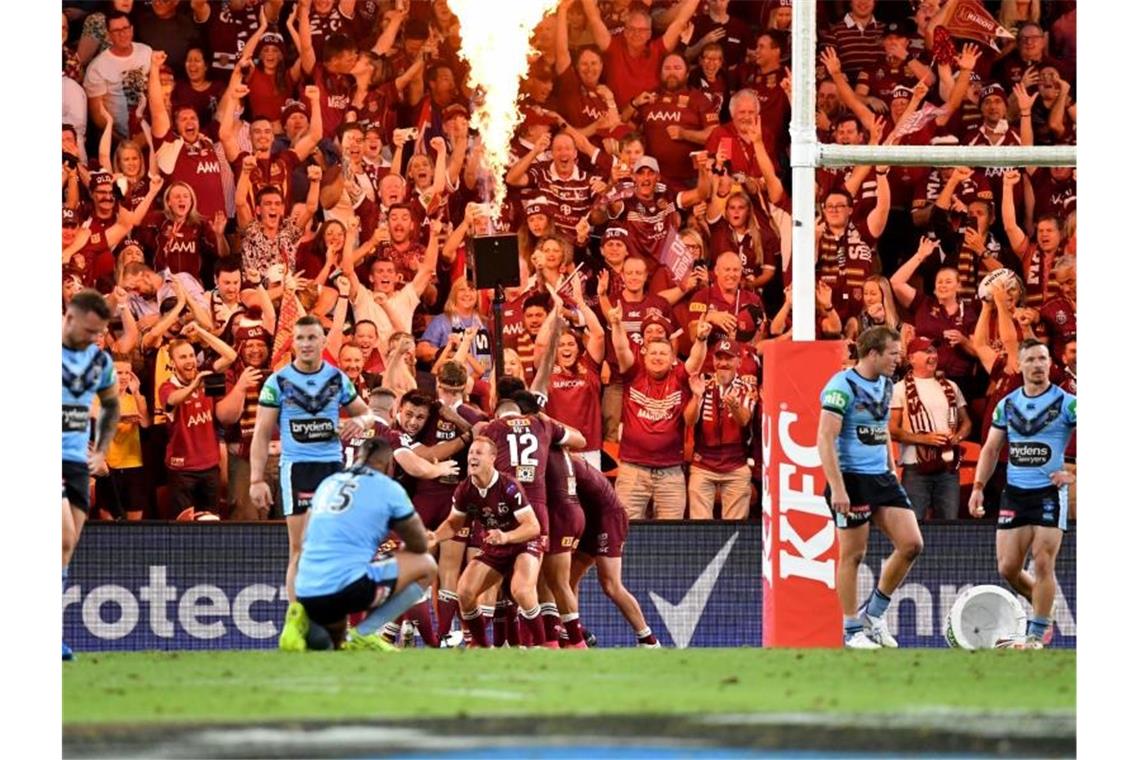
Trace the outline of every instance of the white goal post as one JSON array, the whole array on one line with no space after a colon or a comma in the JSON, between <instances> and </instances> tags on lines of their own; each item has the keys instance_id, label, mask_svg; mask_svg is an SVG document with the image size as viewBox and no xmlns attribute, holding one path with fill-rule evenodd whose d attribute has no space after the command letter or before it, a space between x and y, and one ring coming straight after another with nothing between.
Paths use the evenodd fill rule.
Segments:
<instances>
[{"instance_id":1,"label":"white goal post","mask_svg":"<svg viewBox=\"0 0 1140 760\"><path fill-rule=\"evenodd\" d=\"M815 339L815 320L801 316L814 313L815 261L815 171L817 167L863 164L945 166L1076 166L1076 146L1007 147L969 146L860 146L820 144L817 139L815 121L816 99L816 0L798 0L793 4L791 158L793 191L792 206L793 341L810 341Z\"/></svg>"}]
</instances>

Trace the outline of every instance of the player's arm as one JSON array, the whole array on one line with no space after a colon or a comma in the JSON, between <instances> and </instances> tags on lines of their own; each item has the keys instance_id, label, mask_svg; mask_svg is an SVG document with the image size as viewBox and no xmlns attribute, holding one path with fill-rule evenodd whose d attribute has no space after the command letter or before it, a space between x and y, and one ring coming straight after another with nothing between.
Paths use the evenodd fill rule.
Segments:
<instances>
[{"instance_id":1,"label":"player's arm","mask_svg":"<svg viewBox=\"0 0 1140 760\"><path fill-rule=\"evenodd\" d=\"M452 460L446 460L439 462L433 462L420 456L417 450L406 447L398 448L392 455L399 466L409 475L415 478L429 480L458 474L458 465Z\"/></svg>"},{"instance_id":2,"label":"player's arm","mask_svg":"<svg viewBox=\"0 0 1140 760\"><path fill-rule=\"evenodd\" d=\"M462 529L466 519L466 513L459 510L453 497L451 510L445 520L434 532L428 535L429 543L434 546L453 537L458 531Z\"/></svg>"},{"instance_id":3,"label":"player's arm","mask_svg":"<svg viewBox=\"0 0 1140 760\"><path fill-rule=\"evenodd\" d=\"M408 516L390 523L391 529L397 533L404 543L407 551L414 553L426 553L430 549L428 533L425 528L420 517L416 512L412 511Z\"/></svg>"},{"instance_id":4,"label":"player's arm","mask_svg":"<svg viewBox=\"0 0 1140 760\"><path fill-rule=\"evenodd\" d=\"M263 388L256 416L254 430L252 436L250 451L250 480L251 486L259 483L265 486L265 471L272 434L278 423L280 408L266 405L268 383Z\"/></svg>"},{"instance_id":5,"label":"player's arm","mask_svg":"<svg viewBox=\"0 0 1140 760\"><path fill-rule=\"evenodd\" d=\"M100 404L100 408L96 423L96 435L94 445L95 454L100 460L104 459L112 441L121 415L117 378L114 384L98 392L97 396Z\"/></svg>"},{"instance_id":6,"label":"player's arm","mask_svg":"<svg viewBox=\"0 0 1140 760\"><path fill-rule=\"evenodd\" d=\"M975 517L980 517L984 515L983 492L995 468L1002 447L1006 441L1006 434L1004 428L998 426L997 422L1001 419L1003 402L1000 402L994 414L994 422L991 426L986 440L981 450L975 472L975 476L969 501L970 514Z\"/></svg>"},{"instance_id":7,"label":"player's arm","mask_svg":"<svg viewBox=\"0 0 1140 760\"><path fill-rule=\"evenodd\" d=\"M826 401L821 413L817 433L817 445L823 470L831 490L832 507L839 513L846 514L850 506L839 466L837 448L837 440L842 428L843 419L840 412L829 410ZM844 410L848 402L844 401ZM831 393L841 393L836 390Z\"/></svg>"}]
</instances>

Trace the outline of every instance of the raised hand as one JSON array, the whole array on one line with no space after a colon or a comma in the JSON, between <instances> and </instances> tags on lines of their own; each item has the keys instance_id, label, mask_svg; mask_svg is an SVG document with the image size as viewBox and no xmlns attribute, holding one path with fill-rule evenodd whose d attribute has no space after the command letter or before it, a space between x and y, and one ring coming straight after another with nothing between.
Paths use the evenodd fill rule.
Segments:
<instances>
[{"instance_id":1,"label":"raised hand","mask_svg":"<svg viewBox=\"0 0 1140 760\"><path fill-rule=\"evenodd\" d=\"M829 46L824 49L820 56L820 60L828 74L833 77L841 73L842 67L841 61L837 52L834 47Z\"/></svg>"},{"instance_id":2,"label":"raised hand","mask_svg":"<svg viewBox=\"0 0 1140 760\"><path fill-rule=\"evenodd\" d=\"M1039 96L1039 92L1035 92L1030 96L1024 77L1023 81L1017 84L1013 87L1013 91L1018 107L1020 114L1026 114L1030 112L1032 106Z\"/></svg>"},{"instance_id":3,"label":"raised hand","mask_svg":"<svg viewBox=\"0 0 1140 760\"><path fill-rule=\"evenodd\" d=\"M1020 182L1021 178L1020 170L1009 170L1002 175L1003 185L1004 189L1009 189Z\"/></svg>"},{"instance_id":4,"label":"raised hand","mask_svg":"<svg viewBox=\"0 0 1140 760\"><path fill-rule=\"evenodd\" d=\"M937 242L935 239L925 236L924 236L919 239L917 253L921 260L925 260L934 252L937 247Z\"/></svg>"},{"instance_id":5,"label":"raised hand","mask_svg":"<svg viewBox=\"0 0 1140 760\"><path fill-rule=\"evenodd\" d=\"M707 387L707 383L706 379L702 373L689 375L689 386L694 396L703 396Z\"/></svg>"}]
</instances>

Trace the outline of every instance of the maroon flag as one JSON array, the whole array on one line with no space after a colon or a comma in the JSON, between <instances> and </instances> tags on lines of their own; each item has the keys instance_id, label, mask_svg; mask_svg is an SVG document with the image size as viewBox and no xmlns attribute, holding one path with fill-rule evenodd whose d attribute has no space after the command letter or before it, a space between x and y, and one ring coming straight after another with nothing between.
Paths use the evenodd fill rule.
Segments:
<instances>
[{"instance_id":1,"label":"maroon flag","mask_svg":"<svg viewBox=\"0 0 1140 760\"><path fill-rule=\"evenodd\" d=\"M1000 25L982 5L981 0L959 0L956 5L952 14L946 21L945 26L948 32L954 37L976 40L991 47L996 51L1000 51L997 38L1014 39L1014 35Z\"/></svg>"}]
</instances>

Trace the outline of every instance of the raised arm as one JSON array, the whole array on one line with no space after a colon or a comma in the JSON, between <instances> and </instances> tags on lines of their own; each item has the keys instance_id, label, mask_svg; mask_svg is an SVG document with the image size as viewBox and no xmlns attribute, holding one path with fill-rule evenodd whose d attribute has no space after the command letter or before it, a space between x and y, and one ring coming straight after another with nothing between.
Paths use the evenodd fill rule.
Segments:
<instances>
[{"instance_id":1,"label":"raised arm","mask_svg":"<svg viewBox=\"0 0 1140 760\"><path fill-rule=\"evenodd\" d=\"M512 166L506 175L505 180L507 184L513 187L525 187L529 185L530 181L528 172L531 165L540 154L549 148L551 141L550 134L544 134L538 140L533 148Z\"/></svg>"},{"instance_id":2,"label":"raised arm","mask_svg":"<svg viewBox=\"0 0 1140 760\"><path fill-rule=\"evenodd\" d=\"M300 63L305 74L311 75L316 65L317 60L312 41L312 33L310 15L311 0L298 0L295 10L298 25L297 42Z\"/></svg>"},{"instance_id":3,"label":"raised arm","mask_svg":"<svg viewBox=\"0 0 1140 760\"><path fill-rule=\"evenodd\" d=\"M831 79L836 85L838 95L841 101L857 118L866 130L870 131L874 120L874 114L860 99L848 82L846 75L842 72L842 63L837 52L834 47L827 47L820 55L820 59Z\"/></svg>"},{"instance_id":4,"label":"raised arm","mask_svg":"<svg viewBox=\"0 0 1140 760\"><path fill-rule=\"evenodd\" d=\"M560 315L561 309L561 299L556 299L554 306L541 327L536 338L534 355L537 361L535 368L535 376L529 389L546 397L557 351L557 344L563 330L564 322Z\"/></svg>"},{"instance_id":5,"label":"raised arm","mask_svg":"<svg viewBox=\"0 0 1140 760\"><path fill-rule=\"evenodd\" d=\"M303 161L308 158L320 141L323 135L323 118L320 103L320 90L314 85L307 85L304 90L304 96L309 100L310 118L309 130L298 137L295 143L291 148L298 158Z\"/></svg>"},{"instance_id":6,"label":"raised arm","mask_svg":"<svg viewBox=\"0 0 1140 760\"><path fill-rule=\"evenodd\" d=\"M586 16L587 22L590 27L594 41L603 52L607 50L612 42L612 36L602 19L597 0L581 0L581 7Z\"/></svg>"},{"instance_id":7,"label":"raised arm","mask_svg":"<svg viewBox=\"0 0 1140 760\"><path fill-rule=\"evenodd\" d=\"M439 236L442 229L442 222L438 219L433 219L429 222L430 236L425 252L423 264L418 270L412 282L417 296L421 297L431 283L436 274L436 270L438 262L439 244Z\"/></svg>"},{"instance_id":8,"label":"raised arm","mask_svg":"<svg viewBox=\"0 0 1140 760\"><path fill-rule=\"evenodd\" d=\"M251 193L250 173L256 165L256 158L248 154L243 160L235 192L235 211L238 230L243 232L253 220L254 216L253 210L249 204Z\"/></svg>"},{"instance_id":9,"label":"raised arm","mask_svg":"<svg viewBox=\"0 0 1140 760\"><path fill-rule=\"evenodd\" d=\"M1014 200L1014 191L1021 178L1018 170L1014 169L1003 173L1002 217L1003 225L1013 253L1020 257L1028 250L1028 238L1017 222Z\"/></svg>"},{"instance_id":10,"label":"raised arm","mask_svg":"<svg viewBox=\"0 0 1140 760\"><path fill-rule=\"evenodd\" d=\"M712 326L702 315L696 329L694 342L688 358L685 363L685 368L690 375L694 375L700 372L707 356L707 340L711 332Z\"/></svg>"},{"instance_id":11,"label":"raised arm","mask_svg":"<svg viewBox=\"0 0 1140 760\"><path fill-rule=\"evenodd\" d=\"M936 125L945 126L959 108L969 87L970 80L981 54L980 48L972 43L964 43L962 52L957 59L959 69L958 74L948 92L944 97L945 105L940 115L936 117ZM948 65L940 65L940 94L942 94L944 77L942 73L943 66L949 71Z\"/></svg>"},{"instance_id":12,"label":"raised arm","mask_svg":"<svg viewBox=\"0 0 1140 760\"><path fill-rule=\"evenodd\" d=\"M569 44L568 17L568 9L574 0L560 0L556 14L555 39L555 74L560 75L573 65Z\"/></svg>"},{"instance_id":13,"label":"raised arm","mask_svg":"<svg viewBox=\"0 0 1140 760\"><path fill-rule=\"evenodd\" d=\"M620 304L607 312L607 318L611 327L612 339L617 359L619 373L624 373L635 365L635 357L631 348L628 337L622 325L622 313Z\"/></svg>"},{"instance_id":14,"label":"raised arm","mask_svg":"<svg viewBox=\"0 0 1140 760\"><path fill-rule=\"evenodd\" d=\"M670 52L675 48L681 37L683 31L697 10L701 0L684 0L679 9L662 36L662 40L665 50Z\"/></svg>"},{"instance_id":15,"label":"raised arm","mask_svg":"<svg viewBox=\"0 0 1140 760\"><path fill-rule=\"evenodd\" d=\"M908 283L924 261L932 254L936 246L936 242L931 238L924 236L919 239L918 247L915 254L902 265L890 279L890 284L895 295L899 300L902 307L907 308L913 303L917 295L915 288Z\"/></svg>"},{"instance_id":16,"label":"raised arm","mask_svg":"<svg viewBox=\"0 0 1140 760\"><path fill-rule=\"evenodd\" d=\"M160 50L156 50L152 52L148 81L148 89L147 94L152 133L155 139L160 140L166 136L171 129L171 120L170 115L166 108L164 95L162 91L160 70L167 58L167 54Z\"/></svg>"},{"instance_id":17,"label":"raised arm","mask_svg":"<svg viewBox=\"0 0 1140 760\"><path fill-rule=\"evenodd\" d=\"M408 8L397 2L396 8L384 15L385 26L372 49L372 52L381 57L386 56L391 50L402 26L408 14Z\"/></svg>"}]
</instances>

